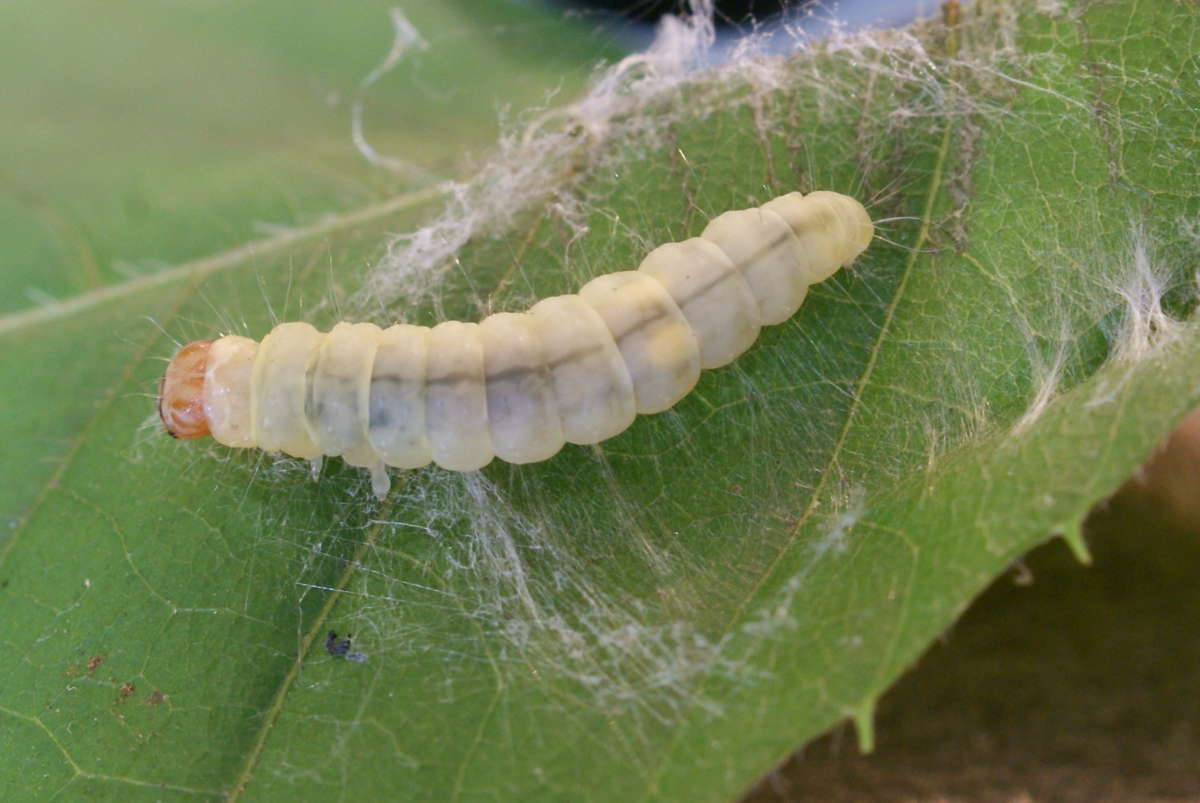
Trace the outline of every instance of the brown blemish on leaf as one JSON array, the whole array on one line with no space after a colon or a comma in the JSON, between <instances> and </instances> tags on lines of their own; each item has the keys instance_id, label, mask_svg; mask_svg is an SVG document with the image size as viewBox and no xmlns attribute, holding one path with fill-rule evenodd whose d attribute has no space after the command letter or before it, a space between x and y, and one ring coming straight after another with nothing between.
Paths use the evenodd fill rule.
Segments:
<instances>
[{"instance_id":1,"label":"brown blemish on leaf","mask_svg":"<svg viewBox=\"0 0 1200 803\"><path fill-rule=\"evenodd\" d=\"M155 690L146 698L146 703L153 706L159 705L165 701L167 697L164 693L159 690Z\"/></svg>"},{"instance_id":2,"label":"brown blemish on leaf","mask_svg":"<svg viewBox=\"0 0 1200 803\"><path fill-rule=\"evenodd\" d=\"M135 686L133 683L127 682L120 687L117 700L114 701L115 704L119 704L132 695L135 690Z\"/></svg>"},{"instance_id":3,"label":"brown blemish on leaf","mask_svg":"<svg viewBox=\"0 0 1200 803\"><path fill-rule=\"evenodd\" d=\"M103 662L105 655L103 654L97 654L89 659L86 665L86 671L90 673L94 672L97 667Z\"/></svg>"}]
</instances>

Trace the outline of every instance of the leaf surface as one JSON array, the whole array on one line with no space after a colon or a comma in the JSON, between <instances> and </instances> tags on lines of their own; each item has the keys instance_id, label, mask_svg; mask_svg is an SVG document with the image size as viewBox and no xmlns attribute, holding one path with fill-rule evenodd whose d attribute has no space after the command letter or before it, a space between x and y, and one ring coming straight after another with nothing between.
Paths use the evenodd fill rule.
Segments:
<instances>
[{"instance_id":1,"label":"leaf surface","mask_svg":"<svg viewBox=\"0 0 1200 803\"><path fill-rule=\"evenodd\" d=\"M869 743L872 703L996 575L1035 544L1061 533L1083 554L1078 524L1200 396L1194 374L1200 335L1178 319L1190 312L1196 247L1197 16L1184 5L1143 3L1018 12L980 4L958 25L835 40L788 59L735 64L638 108L637 119L574 151L563 181L577 208L532 204L511 228L473 238L429 296L386 297L385 316L430 323L441 315L470 318L576 288L591 275L635 266L650 245L696 235L708 217L798 188L849 191L869 204L885 235L850 269L815 288L795 319L768 330L736 365L706 374L688 399L595 448L571 447L547 463L457 475L430 469L398 477L388 501L377 506L359 472L331 463L313 483L306 464L161 438L143 424L169 342L135 317L146 312L180 340L232 328L261 336L275 317L334 323L392 232L414 228L419 208L400 201L258 253L241 268L186 272L63 316L3 329L6 416L4 510L13 523L0 547L4 652L11 657L0 698L5 784L24 796L467 799L729 799L790 750L850 715ZM328 654L328 632L350 633L361 663Z\"/></svg>"}]
</instances>

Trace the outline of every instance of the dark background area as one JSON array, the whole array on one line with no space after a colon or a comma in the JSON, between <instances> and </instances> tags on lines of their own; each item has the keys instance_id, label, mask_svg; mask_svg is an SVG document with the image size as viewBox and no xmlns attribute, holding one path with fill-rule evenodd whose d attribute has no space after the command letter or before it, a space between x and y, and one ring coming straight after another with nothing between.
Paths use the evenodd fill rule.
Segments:
<instances>
[{"instance_id":1,"label":"dark background area","mask_svg":"<svg viewBox=\"0 0 1200 803\"><path fill-rule=\"evenodd\" d=\"M614 16L638 22L653 23L666 14L686 14L688 3L684 0L560 0L560 4L568 8L579 9L598 9L610 12ZM740 24L752 19L761 21L786 8L799 6L805 3L792 0L720 0L715 3L717 24L721 25Z\"/></svg>"},{"instance_id":2,"label":"dark background area","mask_svg":"<svg viewBox=\"0 0 1200 803\"><path fill-rule=\"evenodd\" d=\"M1200 414L1193 413L1133 480L1092 512L1085 529L1095 563L1089 568L1076 562L1061 539L1044 544L990 587L947 634L881 699L876 726L876 752L861 756L851 727L846 723L793 755L746 796L745 803L779 803L783 801L1059 801L1066 803L1200 800L1200 466Z\"/></svg>"}]
</instances>

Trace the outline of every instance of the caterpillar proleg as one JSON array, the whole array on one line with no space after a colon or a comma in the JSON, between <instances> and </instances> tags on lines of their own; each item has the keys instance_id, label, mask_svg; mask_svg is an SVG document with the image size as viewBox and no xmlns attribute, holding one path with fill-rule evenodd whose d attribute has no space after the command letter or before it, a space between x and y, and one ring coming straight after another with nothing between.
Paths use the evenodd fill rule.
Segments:
<instances>
[{"instance_id":1,"label":"caterpillar proleg","mask_svg":"<svg viewBox=\"0 0 1200 803\"><path fill-rule=\"evenodd\" d=\"M280 323L259 342L235 335L185 344L170 361L159 390L159 413L168 432L179 439L210 436L229 447L254 447L307 459L330 455L370 470L376 496L385 497L390 483L386 467L419 468L433 462L449 470L472 471L497 458L517 464L548 460L568 442L592 445L628 429L636 415L665 411L692 390L701 370L729 364L752 345L762 326L781 323L798 311L810 285L822 281L867 249L875 229L859 201L830 191L804 194L792 192L752 209L726 212L711 221L700 236L652 250L637 269L593 278L576 294L546 298L524 313L497 313L479 323L445 322L433 327L339 323L326 334L305 323Z\"/></svg>"}]
</instances>

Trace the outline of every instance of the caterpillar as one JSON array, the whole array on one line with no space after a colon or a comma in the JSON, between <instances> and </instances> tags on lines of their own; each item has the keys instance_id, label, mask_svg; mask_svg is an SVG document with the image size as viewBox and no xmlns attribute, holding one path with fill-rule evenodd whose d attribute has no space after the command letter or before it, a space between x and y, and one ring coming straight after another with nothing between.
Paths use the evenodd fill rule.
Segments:
<instances>
[{"instance_id":1,"label":"caterpillar","mask_svg":"<svg viewBox=\"0 0 1200 803\"><path fill-rule=\"evenodd\" d=\"M447 321L432 327L340 322L325 334L304 322L279 323L260 342L236 334L186 344L172 357L161 381L157 406L167 432L180 439L210 436L226 446L260 449L312 460L328 455L370 470L374 493L382 500L391 486L387 466L411 470L432 463L456 472L478 470L495 458L517 464L547 460L568 443L595 444L628 429L636 415L664 412L693 389L701 370L728 365L752 345L762 326L783 323L799 309L810 285L823 281L864 251L875 235L871 220L859 201L830 191L785 194L756 208L725 212L710 221L699 237L660 246L649 253L637 269L598 276L574 294L544 298L524 313L497 312L478 323Z\"/></svg>"}]
</instances>

